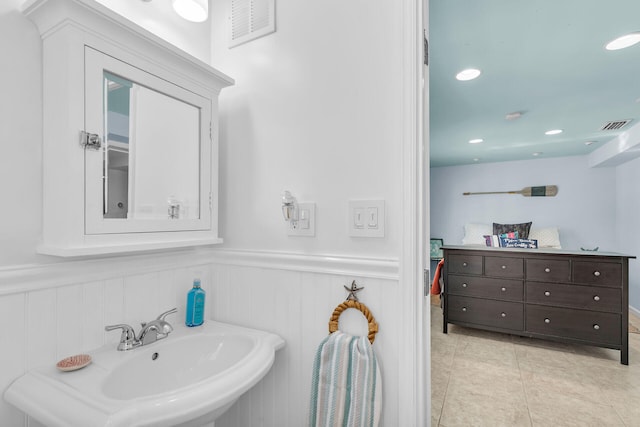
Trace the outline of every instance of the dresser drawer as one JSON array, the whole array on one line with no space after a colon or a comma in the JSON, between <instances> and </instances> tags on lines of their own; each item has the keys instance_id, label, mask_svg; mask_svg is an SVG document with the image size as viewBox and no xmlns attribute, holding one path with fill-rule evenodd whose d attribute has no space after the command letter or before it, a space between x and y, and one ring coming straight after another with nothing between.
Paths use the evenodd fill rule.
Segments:
<instances>
[{"instance_id":1,"label":"dresser drawer","mask_svg":"<svg viewBox=\"0 0 640 427\"><path fill-rule=\"evenodd\" d=\"M467 296L473 296L512 301L522 302L524 293L522 280L496 279L483 277L467 276L449 275L448 280L445 284L446 293Z\"/></svg>"},{"instance_id":2,"label":"dresser drawer","mask_svg":"<svg viewBox=\"0 0 640 427\"><path fill-rule=\"evenodd\" d=\"M602 286L616 287L621 288L622 286L622 265L617 263L596 262L574 261L572 266L573 272L573 281L579 283L592 284Z\"/></svg>"},{"instance_id":3,"label":"dresser drawer","mask_svg":"<svg viewBox=\"0 0 640 427\"><path fill-rule=\"evenodd\" d=\"M571 285L550 283L532 282L527 282L526 287L526 302L532 303L600 311L620 313L622 304L621 290L617 289L601 287Z\"/></svg>"},{"instance_id":4,"label":"dresser drawer","mask_svg":"<svg viewBox=\"0 0 640 427\"><path fill-rule=\"evenodd\" d=\"M570 265L569 260L536 259L535 259L526 259L526 279L531 280L549 282L570 282Z\"/></svg>"},{"instance_id":5,"label":"dresser drawer","mask_svg":"<svg viewBox=\"0 0 640 427\"><path fill-rule=\"evenodd\" d=\"M484 257L484 274L488 276L515 278L520 278L524 277L524 260L520 258L496 257Z\"/></svg>"},{"instance_id":6,"label":"dresser drawer","mask_svg":"<svg viewBox=\"0 0 640 427\"><path fill-rule=\"evenodd\" d=\"M448 256L445 260L448 264L448 273L454 273L473 274L482 275L482 256L478 255L467 255L453 254Z\"/></svg>"},{"instance_id":7,"label":"dresser drawer","mask_svg":"<svg viewBox=\"0 0 640 427\"><path fill-rule=\"evenodd\" d=\"M513 330L519 331L523 330L523 303L499 301L459 296L447 295L447 312L449 320Z\"/></svg>"},{"instance_id":8,"label":"dresser drawer","mask_svg":"<svg viewBox=\"0 0 640 427\"><path fill-rule=\"evenodd\" d=\"M526 331L534 333L585 340L600 344L621 345L621 315L616 314L565 308L549 307L526 304Z\"/></svg>"}]
</instances>

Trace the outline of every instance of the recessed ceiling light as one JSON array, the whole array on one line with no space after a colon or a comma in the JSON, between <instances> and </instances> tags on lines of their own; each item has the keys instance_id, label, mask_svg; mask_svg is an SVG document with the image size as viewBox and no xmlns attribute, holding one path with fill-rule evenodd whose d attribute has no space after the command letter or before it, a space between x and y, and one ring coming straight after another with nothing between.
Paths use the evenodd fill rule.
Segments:
<instances>
[{"instance_id":1,"label":"recessed ceiling light","mask_svg":"<svg viewBox=\"0 0 640 427\"><path fill-rule=\"evenodd\" d=\"M481 159L477 158L474 158L473 161L475 162L477 162Z\"/></svg>"},{"instance_id":2,"label":"recessed ceiling light","mask_svg":"<svg viewBox=\"0 0 640 427\"><path fill-rule=\"evenodd\" d=\"M589 146L597 142L595 141L588 141L584 143L586 144L585 145Z\"/></svg>"},{"instance_id":3,"label":"recessed ceiling light","mask_svg":"<svg viewBox=\"0 0 640 427\"><path fill-rule=\"evenodd\" d=\"M531 154L534 156L539 156L544 153L541 152L535 152Z\"/></svg>"},{"instance_id":4,"label":"recessed ceiling light","mask_svg":"<svg viewBox=\"0 0 640 427\"><path fill-rule=\"evenodd\" d=\"M469 68L471 69L466 69L460 72L456 75L456 79L461 81L465 81L472 80L478 77L481 73L481 71L477 69Z\"/></svg>"},{"instance_id":5,"label":"recessed ceiling light","mask_svg":"<svg viewBox=\"0 0 640 427\"><path fill-rule=\"evenodd\" d=\"M545 132L545 135L556 135L561 133L564 131L561 129L553 129L555 130L550 130Z\"/></svg>"},{"instance_id":6,"label":"recessed ceiling light","mask_svg":"<svg viewBox=\"0 0 640 427\"><path fill-rule=\"evenodd\" d=\"M640 42L640 32L633 32L617 38L610 42L605 46L605 49L610 50L617 50L629 47L634 45Z\"/></svg>"},{"instance_id":7,"label":"recessed ceiling light","mask_svg":"<svg viewBox=\"0 0 640 427\"><path fill-rule=\"evenodd\" d=\"M471 144L475 144L483 142L483 139L479 138L475 139L472 139L468 141Z\"/></svg>"}]
</instances>

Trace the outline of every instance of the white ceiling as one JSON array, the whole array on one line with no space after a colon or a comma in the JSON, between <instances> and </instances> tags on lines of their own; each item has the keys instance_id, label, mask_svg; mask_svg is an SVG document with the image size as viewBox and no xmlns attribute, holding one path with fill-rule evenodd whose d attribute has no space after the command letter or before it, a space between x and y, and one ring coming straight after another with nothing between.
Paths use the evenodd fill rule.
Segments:
<instances>
[{"instance_id":1,"label":"white ceiling","mask_svg":"<svg viewBox=\"0 0 640 427\"><path fill-rule=\"evenodd\" d=\"M619 36L640 30L640 0L430 0L429 46L430 150L432 167L528 159L539 158L588 154L640 122L640 44L617 51L604 50L605 44ZM479 78L465 82L456 81L455 75L464 68L478 68L483 71ZM619 131L600 131L601 126L611 120L634 119ZM522 112L521 118L509 121L504 117L511 112ZM558 128L565 130L561 135L546 136L545 131ZM484 143L468 144L469 139L482 138Z\"/></svg>"}]
</instances>

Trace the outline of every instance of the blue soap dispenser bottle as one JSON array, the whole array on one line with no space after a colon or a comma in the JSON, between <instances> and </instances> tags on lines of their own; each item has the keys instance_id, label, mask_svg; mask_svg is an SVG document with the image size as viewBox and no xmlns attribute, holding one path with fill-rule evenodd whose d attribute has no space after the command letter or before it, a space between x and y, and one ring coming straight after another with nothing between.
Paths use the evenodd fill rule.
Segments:
<instances>
[{"instance_id":1,"label":"blue soap dispenser bottle","mask_svg":"<svg viewBox=\"0 0 640 427\"><path fill-rule=\"evenodd\" d=\"M188 292L187 296L186 319L185 324L189 327L199 326L203 324L204 318L205 291L201 287L200 279L194 279L193 285L192 289Z\"/></svg>"}]
</instances>

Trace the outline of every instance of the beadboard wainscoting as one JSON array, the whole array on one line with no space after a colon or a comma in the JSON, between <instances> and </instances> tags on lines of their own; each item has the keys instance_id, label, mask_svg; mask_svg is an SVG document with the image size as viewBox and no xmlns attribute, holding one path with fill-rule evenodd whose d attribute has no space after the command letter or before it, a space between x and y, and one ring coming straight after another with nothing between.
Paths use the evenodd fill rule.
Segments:
<instances>
[{"instance_id":1,"label":"beadboard wainscoting","mask_svg":"<svg viewBox=\"0 0 640 427\"><path fill-rule=\"evenodd\" d=\"M187 293L194 277L200 277L207 296L207 318L253 327L277 333L285 339L286 346L277 353L275 363L269 374L216 422L216 427L297 426L306 424L313 357L318 344L327 333L329 318L333 310L346 296L343 286L349 286L352 280L365 287L358 297L370 308L380 326L374 346L381 368L383 389L382 425L393 426L398 419L399 319L392 315L400 300L398 289L398 262L394 260L363 259L328 256L306 256L295 254L198 249L127 257L106 258L33 266L24 266L0 270L0 321L4 326L0 332L2 347L2 366L0 370L0 391L4 391L13 380L31 368L55 362L70 355L89 351L104 344L116 345L120 334L103 330L105 325L124 322L133 325L152 319L167 308L178 307L178 313L169 317L170 322L183 322ZM0 404L0 425L33 427L39 425L3 400Z\"/></svg>"},{"instance_id":2,"label":"beadboard wainscoting","mask_svg":"<svg viewBox=\"0 0 640 427\"><path fill-rule=\"evenodd\" d=\"M399 296L397 279L358 276L300 270L301 267L288 269L281 265L276 269L243 265L215 264L213 268L214 291L212 301L213 317L217 320L232 322L277 333L285 339L287 345L278 354L273 368L261 382L242 398L216 422L216 427L279 426L296 427L306 425L310 397L311 373L316 350L321 340L327 335L329 318L336 306L346 298L347 294L343 286L349 286L353 279L366 288L357 295L369 308L379 324L379 330L373 347L381 369L383 391L382 426L397 426L399 356L400 320L392 314L397 307ZM385 274L384 269L369 264L368 275Z\"/></svg>"}]
</instances>

